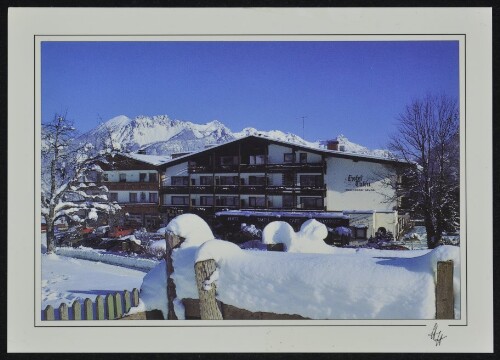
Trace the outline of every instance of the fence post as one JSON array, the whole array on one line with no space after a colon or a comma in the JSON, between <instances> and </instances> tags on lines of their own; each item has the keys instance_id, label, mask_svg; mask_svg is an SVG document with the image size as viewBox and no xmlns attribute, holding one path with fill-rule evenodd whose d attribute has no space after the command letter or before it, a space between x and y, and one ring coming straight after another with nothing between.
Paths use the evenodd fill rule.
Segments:
<instances>
[{"instance_id":1,"label":"fence post","mask_svg":"<svg viewBox=\"0 0 500 360\"><path fill-rule=\"evenodd\" d=\"M60 320L69 320L68 311L68 307L65 303L61 303L59 307Z\"/></svg>"},{"instance_id":2,"label":"fence post","mask_svg":"<svg viewBox=\"0 0 500 360\"><path fill-rule=\"evenodd\" d=\"M128 290L124 290L124 301L125 313L128 313L131 308L131 295L129 291Z\"/></svg>"},{"instance_id":3,"label":"fence post","mask_svg":"<svg viewBox=\"0 0 500 360\"><path fill-rule=\"evenodd\" d=\"M86 298L84 301L84 320L93 320L93 304L91 300L92 299ZM97 303L97 298L96 301Z\"/></svg>"},{"instance_id":4,"label":"fence post","mask_svg":"<svg viewBox=\"0 0 500 360\"><path fill-rule=\"evenodd\" d=\"M50 321L54 321L55 320L54 309L51 305L47 305L44 311L45 319L46 320Z\"/></svg>"},{"instance_id":5,"label":"fence post","mask_svg":"<svg viewBox=\"0 0 500 360\"><path fill-rule=\"evenodd\" d=\"M114 294L113 299L115 310L116 319L122 317L123 313L122 311L122 307L121 294L117 292L117 293Z\"/></svg>"},{"instance_id":6,"label":"fence post","mask_svg":"<svg viewBox=\"0 0 500 360\"><path fill-rule=\"evenodd\" d=\"M97 320L103 320L105 319L104 314L104 301L102 296L100 295L98 295L96 299L96 316Z\"/></svg>"},{"instance_id":7,"label":"fence post","mask_svg":"<svg viewBox=\"0 0 500 360\"><path fill-rule=\"evenodd\" d=\"M108 294L107 296L106 294L105 300L107 312L107 319L112 320L115 318L115 313L114 309L113 298L112 294Z\"/></svg>"},{"instance_id":8,"label":"fence post","mask_svg":"<svg viewBox=\"0 0 500 360\"><path fill-rule=\"evenodd\" d=\"M171 276L174 271L172 260L172 253L174 249L180 246L185 239L170 232L165 233L166 248L166 252L165 256L167 277L167 306L168 310L167 319L170 320L176 320L178 319L175 313L173 301L176 297L176 291L175 284Z\"/></svg>"},{"instance_id":9,"label":"fence post","mask_svg":"<svg viewBox=\"0 0 500 360\"><path fill-rule=\"evenodd\" d=\"M81 305L79 301L77 300L75 300L72 305L73 316L73 320L81 320Z\"/></svg>"},{"instance_id":10,"label":"fence post","mask_svg":"<svg viewBox=\"0 0 500 360\"><path fill-rule=\"evenodd\" d=\"M453 261L439 261L437 264L436 297L436 319L454 319L454 304L453 281Z\"/></svg>"},{"instance_id":11,"label":"fence post","mask_svg":"<svg viewBox=\"0 0 500 360\"><path fill-rule=\"evenodd\" d=\"M139 290L135 288L134 288L132 292L132 306L136 307L137 306L139 305Z\"/></svg>"},{"instance_id":12,"label":"fence post","mask_svg":"<svg viewBox=\"0 0 500 360\"><path fill-rule=\"evenodd\" d=\"M220 310L218 306L215 294L215 287L213 283L210 290L204 290L204 281L210 278L210 277L216 269L216 264L214 259L210 259L198 262L195 265L195 274L199 297L200 309L200 316L202 320L222 320L223 318Z\"/></svg>"}]
</instances>

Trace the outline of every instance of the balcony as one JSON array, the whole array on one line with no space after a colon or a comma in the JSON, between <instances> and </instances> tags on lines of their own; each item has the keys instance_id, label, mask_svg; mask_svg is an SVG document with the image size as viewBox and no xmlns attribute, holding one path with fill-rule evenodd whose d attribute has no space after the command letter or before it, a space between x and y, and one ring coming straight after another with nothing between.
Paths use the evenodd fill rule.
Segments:
<instances>
[{"instance_id":1,"label":"balcony","mask_svg":"<svg viewBox=\"0 0 500 360\"><path fill-rule=\"evenodd\" d=\"M295 193L303 195L307 195L326 196L326 188L323 186L314 187L316 186L304 186L294 185L288 186L283 185L279 186L267 186L266 189L269 195L275 195L291 193Z\"/></svg>"},{"instance_id":2,"label":"balcony","mask_svg":"<svg viewBox=\"0 0 500 360\"><path fill-rule=\"evenodd\" d=\"M161 190L161 194L187 194L191 193L196 194L204 194L213 193L213 189L214 189L212 185L197 185L193 186L181 185L162 185Z\"/></svg>"},{"instance_id":3,"label":"balcony","mask_svg":"<svg viewBox=\"0 0 500 360\"><path fill-rule=\"evenodd\" d=\"M277 172L290 171L292 170L298 172L306 172L319 173L323 171L324 167L324 163L280 163L278 164L268 164L267 167L268 172Z\"/></svg>"},{"instance_id":4,"label":"balcony","mask_svg":"<svg viewBox=\"0 0 500 360\"><path fill-rule=\"evenodd\" d=\"M122 191L120 190L127 191L158 191L158 182L101 182L101 185L106 186L109 191Z\"/></svg>"}]
</instances>

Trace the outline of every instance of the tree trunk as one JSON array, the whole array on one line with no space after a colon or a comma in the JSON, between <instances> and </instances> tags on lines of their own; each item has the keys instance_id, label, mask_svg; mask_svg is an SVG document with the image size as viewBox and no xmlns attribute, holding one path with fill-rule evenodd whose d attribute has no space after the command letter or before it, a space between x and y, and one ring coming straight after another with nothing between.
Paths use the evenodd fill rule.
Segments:
<instances>
[{"instance_id":1,"label":"tree trunk","mask_svg":"<svg viewBox=\"0 0 500 360\"><path fill-rule=\"evenodd\" d=\"M54 224L53 222L49 220L50 221L46 222L47 228L46 235L47 249L47 253L49 254L54 252L55 250L55 241Z\"/></svg>"}]
</instances>

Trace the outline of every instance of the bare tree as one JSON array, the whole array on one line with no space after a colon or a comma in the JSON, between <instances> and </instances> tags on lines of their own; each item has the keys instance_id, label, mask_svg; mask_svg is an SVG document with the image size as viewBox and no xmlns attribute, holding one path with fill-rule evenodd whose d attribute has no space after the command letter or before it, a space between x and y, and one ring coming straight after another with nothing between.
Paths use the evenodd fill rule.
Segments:
<instances>
[{"instance_id":1,"label":"bare tree","mask_svg":"<svg viewBox=\"0 0 500 360\"><path fill-rule=\"evenodd\" d=\"M398 132L391 137L389 148L395 157L402 159L415 165L400 168L398 194L408 200L415 214L423 217L424 223L426 228L428 247L433 248L438 245L443 231L450 230L456 230L459 226L459 112L457 102L444 95L440 97L429 95L422 99L415 100L398 116Z\"/></svg>"},{"instance_id":2,"label":"bare tree","mask_svg":"<svg viewBox=\"0 0 500 360\"><path fill-rule=\"evenodd\" d=\"M78 223L97 219L99 213L112 213L121 208L117 205L108 201L107 188L99 185L94 181L88 181L87 176L92 173L100 172L99 161L103 161L105 155L115 152L112 148L97 151L92 144L79 144L75 143L76 129L66 116L56 114L52 121L42 124L42 139L41 160L42 164L41 181L41 213L47 227L47 252L52 253L55 248L55 237L54 228L56 221L64 217Z\"/></svg>"}]
</instances>

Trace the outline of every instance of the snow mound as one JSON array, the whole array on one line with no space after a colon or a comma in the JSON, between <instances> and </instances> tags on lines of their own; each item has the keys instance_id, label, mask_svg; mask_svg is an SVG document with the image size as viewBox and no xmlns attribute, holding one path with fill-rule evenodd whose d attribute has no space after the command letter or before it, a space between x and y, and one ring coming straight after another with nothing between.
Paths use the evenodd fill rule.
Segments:
<instances>
[{"instance_id":1,"label":"snow mound","mask_svg":"<svg viewBox=\"0 0 500 360\"><path fill-rule=\"evenodd\" d=\"M161 262L144 276L140 291L140 296L142 304L140 304L141 311L148 311L157 309L162 311L164 319L167 319L168 310L167 303L167 290L166 267L166 261L162 260Z\"/></svg>"},{"instance_id":2,"label":"snow mound","mask_svg":"<svg viewBox=\"0 0 500 360\"><path fill-rule=\"evenodd\" d=\"M326 244L323 240L328 236L328 228L323 224L314 219L310 219L303 223L299 232L295 232L291 226L287 223L282 221L277 221L269 223L263 230L263 244L275 244L280 243L284 244L286 252L313 253L322 253L329 254L334 253L335 248Z\"/></svg>"},{"instance_id":3,"label":"snow mound","mask_svg":"<svg viewBox=\"0 0 500 360\"><path fill-rule=\"evenodd\" d=\"M193 246L199 246L205 242L214 239L214 236L208 224L200 217L194 214L182 214L172 220L165 229L167 233L168 231L178 236L185 238L185 241L181 244L181 248L185 248Z\"/></svg>"},{"instance_id":4,"label":"snow mound","mask_svg":"<svg viewBox=\"0 0 500 360\"><path fill-rule=\"evenodd\" d=\"M229 242L216 240L206 242L199 248L179 249L177 255L184 254L175 260L175 280L178 298L197 298L193 262L214 258L217 264L217 275L210 279L216 283L218 301L252 311L260 311L300 315L312 319L433 319L435 315L435 282L437 261L454 260L455 318L460 318L460 265L459 248L452 246L443 246L428 252L417 251L399 252L369 251L341 252L335 255L246 251Z\"/></svg>"},{"instance_id":5,"label":"snow mound","mask_svg":"<svg viewBox=\"0 0 500 360\"><path fill-rule=\"evenodd\" d=\"M294 240L296 236L295 232L290 224L286 222L282 221L274 221L265 226L263 230L262 241L265 244L274 244L283 243L287 250L291 244Z\"/></svg>"}]
</instances>

